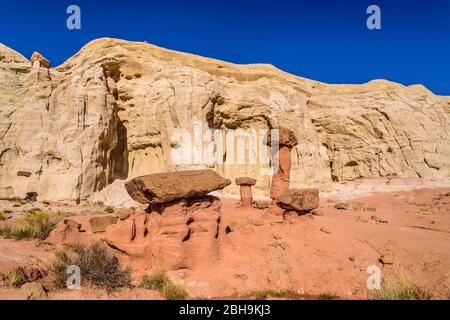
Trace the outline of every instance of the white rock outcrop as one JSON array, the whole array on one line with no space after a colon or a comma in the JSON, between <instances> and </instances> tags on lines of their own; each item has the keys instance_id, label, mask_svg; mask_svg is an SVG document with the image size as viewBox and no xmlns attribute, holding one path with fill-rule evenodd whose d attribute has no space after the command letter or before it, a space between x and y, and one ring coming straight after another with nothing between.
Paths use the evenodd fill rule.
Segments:
<instances>
[{"instance_id":1,"label":"white rock outcrop","mask_svg":"<svg viewBox=\"0 0 450 320\"><path fill-rule=\"evenodd\" d=\"M38 192L40 199L77 200L99 199L102 190L114 190L115 201L128 196L122 188L105 188L111 185L122 185L122 180L153 173L185 169L214 168L219 174L232 180L241 176L257 178L254 195L268 195L271 175L261 175L261 164L216 164L197 161L181 164L174 161L172 152L181 146L173 137L174 130L183 129L192 133L195 127L220 129L224 134L227 129L265 129L285 127L294 131L299 144L292 149L291 188L318 188L324 191L330 191L334 182L346 182L362 177L419 177L439 181L450 181L450 98L435 95L421 85L407 87L380 79L361 85L331 85L290 75L269 65L238 65L164 49L149 44L111 39L99 39L90 43L59 67L47 69L38 63L34 64L7 47L0 46L0 196L21 196L30 191ZM238 195L238 186L233 184L225 190ZM224 145L221 154L223 160L231 156ZM215 137L205 137L205 148Z\"/></svg>"}]
</instances>

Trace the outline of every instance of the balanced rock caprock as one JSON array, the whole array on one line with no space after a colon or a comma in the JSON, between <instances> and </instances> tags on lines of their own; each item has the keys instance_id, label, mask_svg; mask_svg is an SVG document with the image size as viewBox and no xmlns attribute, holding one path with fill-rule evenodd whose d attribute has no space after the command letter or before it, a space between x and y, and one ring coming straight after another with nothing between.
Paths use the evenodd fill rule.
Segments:
<instances>
[{"instance_id":1,"label":"balanced rock caprock","mask_svg":"<svg viewBox=\"0 0 450 320\"><path fill-rule=\"evenodd\" d=\"M165 203L188 198L198 198L206 196L210 192L222 189L231 184L230 180L222 177L212 170L192 170L187 171L160 173L148 175L132 179L124 185L128 193L135 201L146 204L157 203Z\"/></svg>"}]
</instances>

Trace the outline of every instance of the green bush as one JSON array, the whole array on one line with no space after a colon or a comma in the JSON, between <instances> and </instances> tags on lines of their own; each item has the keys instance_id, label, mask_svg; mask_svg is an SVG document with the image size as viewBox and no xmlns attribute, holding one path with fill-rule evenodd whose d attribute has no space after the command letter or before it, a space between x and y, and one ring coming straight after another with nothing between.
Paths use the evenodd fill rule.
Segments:
<instances>
[{"instance_id":1,"label":"green bush","mask_svg":"<svg viewBox=\"0 0 450 320\"><path fill-rule=\"evenodd\" d=\"M423 288L412 282L407 280L403 280L401 281L386 281L382 283L381 290L374 289L369 292L369 299L376 300L428 300L432 299L432 294L428 292Z\"/></svg>"},{"instance_id":2,"label":"green bush","mask_svg":"<svg viewBox=\"0 0 450 320\"><path fill-rule=\"evenodd\" d=\"M149 289L151 290L162 291L164 286L170 283L170 280L165 271L154 271L150 276L146 275L142 278L140 285L141 288Z\"/></svg>"},{"instance_id":3,"label":"green bush","mask_svg":"<svg viewBox=\"0 0 450 320\"><path fill-rule=\"evenodd\" d=\"M131 287L131 273L130 269L122 268L117 258L109 252L108 248L101 242L96 242L88 246L78 245L72 246L64 251L60 251L55 254L56 258L51 270L54 277L54 283L59 288L65 288L68 275L66 272L68 266L75 265L79 267L81 272L81 278L82 282L87 282L91 284L109 289L113 289L121 287Z\"/></svg>"},{"instance_id":4,"label":"green bush","mask_svg":"<svg viewBox=\"0 0 450 320\"><path fill-rule=\"evenodd\" d=\"M51 232L62 218L62 214L58 213L34 212L30 212L22 219L20 227L14 228L7 226L0 229L0 235L6 238L12 238L16 240L31 239L45 240L49 236Z\"/></svg>"}]
</instances>

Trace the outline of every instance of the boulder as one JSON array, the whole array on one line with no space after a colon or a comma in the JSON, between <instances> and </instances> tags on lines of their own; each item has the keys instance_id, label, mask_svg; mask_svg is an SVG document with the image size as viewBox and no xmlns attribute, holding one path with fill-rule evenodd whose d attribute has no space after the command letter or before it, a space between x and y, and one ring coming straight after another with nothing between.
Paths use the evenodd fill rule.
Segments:
<instances>
[{"instance_id":1,"label":"boulder","mask_svg":"<svg viewBox=\"0 0 450 320\"><path fill-rule=\"evenodd\" d=\"M281 208L287 210L291 210L300 212L309 211L317 208L319 204L319 190L311 188L312 189L293 189L289 190L276 199L276 204Z\"/></svg>"},{"instance_id":2,"label":"boulder","mask_svg":"<svg viewBox=\"0 0 450 320\"><path fill-rule=\"evenodd\" d=\"M35 282L30 282L32 283L27 283L22 286L19 293L19 300L40 300L45 299L47 298L47 294L42 284Z\"/></svg>"},{"instance_id":3,"label":"boulder","mask_svg":"<svg viewBox=\"0 0 450 320\"><path fill-rule=\"evenodd\" d=\"M99 217L94 217L89 220L89 223L91 227L91 231L94 233L105 232L107 227L111 225L116 223L118 221L118 217L114 216L97 216Z\"/></svg>"},{"instance_id":4,"label":"boulder","mask_svg":"<svg viewBox=\"0 0 450 320\"><path fill-rule=\"evenodd\" d=\"M253 203L253 207L260 209L264 209L269 208L272 202L273 201L265 200L255 200Z\"/></svg>"},{"instance_id":5,"label":"boulder","mask_svg":"<svg viewBox=\"0 0 450 320\"><path fill-rule=\"evenodd\" d=\"M188 171L172 172L153 174L132 179L124 185L128 193L135 201L146 204L165 203L188 198L199 198L204 196L213 191L220 190L231 184L231 181L222 177L211 170L192 170Z\"/></svg>"}]
</instances>

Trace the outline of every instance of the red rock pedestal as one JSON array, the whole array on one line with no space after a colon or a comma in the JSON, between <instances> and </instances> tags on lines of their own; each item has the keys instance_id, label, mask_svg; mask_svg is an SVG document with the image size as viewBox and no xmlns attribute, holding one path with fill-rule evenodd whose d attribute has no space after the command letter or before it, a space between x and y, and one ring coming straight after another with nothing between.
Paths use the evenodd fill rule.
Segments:
<instances>
[{"instance_id":1,"label":"red rock pedestal","mask_svg":"<svg viewBox=\"0 0 450 320\"><path fill-rule=\"evenodd\" d=\"M252 186L256 184L256 180L246 177L240 177L235 180L236 184L240 186L240 194L241 198L240 205L243 208L252 207L253 203L252 192Z\"/></svg>"},{"instance_id":2,"label":"red rock pedestal","mask_svg":"<svg viewBox=\"0 0 450 320\"><path fill-rule=\"evenodd\" d=\"M253 202L252 193L252 187L250 186L245 185L241 185L240 188L241 204L240 202L241 207L251 207Z\"/></svg>"},{"instance_id":3,"label":"red rock pedestal","mask_svg":"<svg viewBox=\"0 0 450 320\"><path fill-rule=\"evenodd\" d=\"M291 148L286 146L280 146L278 155L279 159L279 167L277 172L273 175L272 180L270 192L270 197L274 200L278 198L282 194L289 190L290 173L291 165Z\"/></svg>"},{"instance_id":4,"label":"red rock pedestal","mask_svg":"<svg viewBox=\"0 0 450 320\"><path fill-rule=\"evenodd\" d=\"M198 263L211 263L219 257L218 238L221 204L220 198L207 196L201 198L185 199L163 204L152 204L145 213L135 214L107 228L104 239L110 246L133 258L137 258L148 267L157 268L164 270L175 270L185 268L192 268Z\"/></svg>"},{"instance_id":5,"label":"red rock pedestal","mask_svg":"<svg viewBox=\"0 0 450 320\"><path fill-rule=\"evenodd\" d=\"M298 144L298 142L293 132L286 128L278 128L278 140L274 139L276 135L269 134L267 141L269 146L272 146L277 143L279 147L278 156L278 171L273 175L271 184L270 195L273 201L271 206L269 209L269 213L277 215L283 215L284 211L283 209L277 206L275 202L277 198L289 190L291 163L291 151L294 146Z\"/></svg>"}]
</instances>

